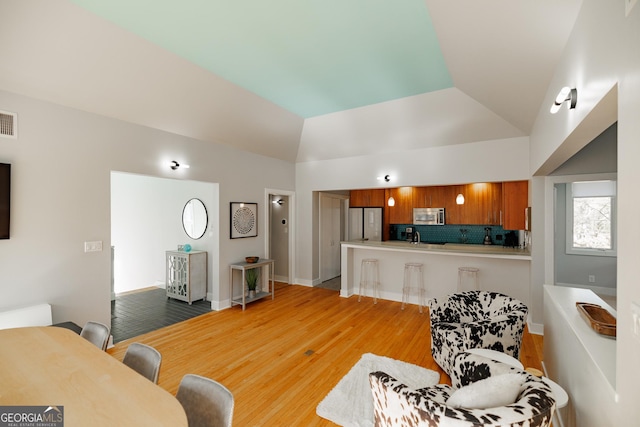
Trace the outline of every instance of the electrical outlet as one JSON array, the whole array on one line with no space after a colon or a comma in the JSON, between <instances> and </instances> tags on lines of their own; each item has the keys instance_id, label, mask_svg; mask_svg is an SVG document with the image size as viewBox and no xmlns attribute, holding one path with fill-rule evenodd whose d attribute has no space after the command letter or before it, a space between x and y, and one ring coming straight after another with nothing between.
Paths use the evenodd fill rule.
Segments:
<instances>
[{"instance_id":1,"label":"electrical outlet","mask_svg":"<svg viewBox=\"0 0 640 427\"><path fill-rule=\"evenodd\" d=\"M84 251L85 253L90 252L101 252L103 249L102 241L92 241L88 242L84 242Z\"/></svg>"},{"instance_id":2,"label":"electrical outlet","mask_svg":"<svg viewBox=\"0 0 640 427\"><path fill-rule=\"evenodd\" d=\"M589 283L595 283L595 275L589 275L588 278Z\"/></svg>"}]
</instances>

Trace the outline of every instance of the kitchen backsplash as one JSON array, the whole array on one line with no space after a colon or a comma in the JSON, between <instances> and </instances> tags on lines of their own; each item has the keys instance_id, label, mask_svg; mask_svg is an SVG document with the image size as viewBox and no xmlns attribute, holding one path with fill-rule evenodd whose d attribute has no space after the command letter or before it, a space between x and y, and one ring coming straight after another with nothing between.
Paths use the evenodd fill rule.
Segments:
<instances>
[{"instance_id":1,"label":"kitchen backsplash","mask_svg":"<svg viewBox=\"0 0 640 427\"><path fill-rule=\"evenodd\" d=\"M457 243L482 244L486 233L484 225L424 225L402 224L392 224L390 228L390 240L406 240L406 236L405 231L406 227L413 227L414 231L419 231L422 242L439 243ZM491 229L490 234L494 245L504 245L505 233L510 230L505 230L500 226L490 226ZM466 230L466 243L464 240L462 230ZM519 234L516 229L516 236Z\"/></svg>"}]
</instances>

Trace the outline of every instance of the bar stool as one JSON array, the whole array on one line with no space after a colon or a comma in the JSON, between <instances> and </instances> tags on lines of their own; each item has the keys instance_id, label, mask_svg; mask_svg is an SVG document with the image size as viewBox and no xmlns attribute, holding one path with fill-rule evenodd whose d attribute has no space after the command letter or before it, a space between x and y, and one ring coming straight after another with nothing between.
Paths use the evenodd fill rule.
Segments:
<instances>
[{"instance_id":1,"label":"bar stool","mask_svg":"<svg viewBox=\"0 0 640 427\"><path fill-rule=\"evenodd\" d=\"M472 290L479 290L479 285L478 276L479 268L473 267L458 267L458 282L457 291L460 292ZM467 279L472 280L473 284L472 288L465 286L465 282Z\"/></svg>"},{"instance_id":2,"label":"bar stool","mask_svg":"<svg viewBox=\"0 0 640 427\"><path fill-rule=\"evenodd\" d=\"M423 263L405 263L402 303L401 309L404 310L405 304L407 303L412 291L417 291L419 296L419 312L423 314L423 306L425 306L425 295L426 291L424 287L423 270Z\"/></svg>"},{"instance_id":3,"label":"bar stool","mask_svg":"<svg viewBox=\"0 0 640 427\"><path fill-rule=\"evenodd\" d=\"M358 302L360 302L363 295L366 296L366 290L368 286L372 289L372 294L375 305L379 296L379 274L378 259L363 259L361 263L361 273L360 277Z\"/></svg>"}]
</instances>

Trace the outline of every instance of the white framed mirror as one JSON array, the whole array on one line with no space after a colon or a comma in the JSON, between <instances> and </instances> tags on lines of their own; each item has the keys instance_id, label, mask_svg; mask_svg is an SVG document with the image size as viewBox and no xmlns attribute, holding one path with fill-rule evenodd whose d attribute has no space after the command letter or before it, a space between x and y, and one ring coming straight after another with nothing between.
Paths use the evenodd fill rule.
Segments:
<instances>
[{"instance_id":1,"label":"white framed mirror","mask_svg":"<svg viewBox=\"0 0 640 427\"><path fill-rule=\"evenodd\" d=\"M182 216L182 221L185 232L191 238L195 240L200 239L205 233L208 223L208 217L206 208L204 204L200 199L192 198L184 205Z\"/></svg>"}]
</instances>

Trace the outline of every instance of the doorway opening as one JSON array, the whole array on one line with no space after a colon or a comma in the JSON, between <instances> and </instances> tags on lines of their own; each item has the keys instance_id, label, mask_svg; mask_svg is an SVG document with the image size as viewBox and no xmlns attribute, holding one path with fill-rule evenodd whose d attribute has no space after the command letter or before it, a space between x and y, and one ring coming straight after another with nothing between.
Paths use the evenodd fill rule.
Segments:
<instances>
[{"instance_id":1,"label":"doorway opening","mask_svg":"<svg viewBox=\"0 0 640 427\"><path fill-rule=\"evenodd\" d=\"M342 194L326 193L319 193L320 224L319 231L319 247L320 284L317 286L340 291L341 266L341 242L345 240L346 230L346 219L348 208L348 196Z\"/></svg>"},{"instance_id":2,"label":"doorway opening","mask_svg":"<svg viewBox=\"0 0 640 427\"><path fill-rule=\"evenodd\" d=\"M277 282L292 284L295 282L295 276L294 269L296 260L295 253L295 193L291 191L272 189L265 189L265 219L266 227L265 250L266 257L274 260L274 277Z\"/></svg>"},{"instance_id":3,"label":"doorway opening","mask_svg":"<svg viewBox=\"0 0 640 427\"><path fill-rule=\"evenodd\" d=\"M111 242L112 262L111 281L112 333L116 342L210 311L218 290L213 288L213 278L219 276L219 185L212 183L163 178L111 171ZM166 276L166 253L188 244L196 251L207 251L207 285L206 300L190 304L172 299L167 301L165 286ZM207 223L203 234L198 240L188 236L182 221L185 204L195 198L202 200L207 212Z\"/></svg>"}]
</instances>

